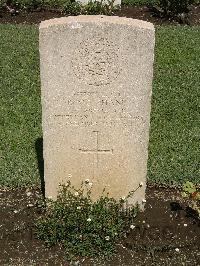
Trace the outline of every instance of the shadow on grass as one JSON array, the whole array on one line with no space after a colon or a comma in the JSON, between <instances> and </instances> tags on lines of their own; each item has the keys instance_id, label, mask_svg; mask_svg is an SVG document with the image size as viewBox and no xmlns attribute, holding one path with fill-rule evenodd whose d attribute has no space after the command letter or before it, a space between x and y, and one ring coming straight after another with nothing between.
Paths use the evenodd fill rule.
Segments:
<instances>
[{"instance_id":1,"label":"shadow on grass","mask_svg":"<svg viewBox=\"0 0 200 266\"><path fill-rule=\"evenodd\" d=\"M38 138L35 143L35 148L37 156L38 166L40 176L41 186L42 195L45 197L45 189L44 172L44 168L43 151L43 138Z\"/></svg>"}]
</instances>

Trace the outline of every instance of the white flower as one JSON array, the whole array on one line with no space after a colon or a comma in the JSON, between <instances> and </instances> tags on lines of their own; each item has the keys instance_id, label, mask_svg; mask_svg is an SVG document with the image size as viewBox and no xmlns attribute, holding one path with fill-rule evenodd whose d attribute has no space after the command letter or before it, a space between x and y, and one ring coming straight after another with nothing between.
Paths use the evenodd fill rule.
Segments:
<instances>
[{"instance_id":1,"label":"white flower","mask_svg":"<svg viewBox=\"0 0 200 266\"><path fill-rule=\"evenodd\" d=\"M187 227L187 224L184 224L184 227Z\"/></svg>"},{"instance_id":2,"label":"white flower","mask_svg":"<svg viewBox=\"0 0 200 266\"><path fill-rule=\"evenodd\" d=\"M16 213L20 212L17 210L12 211L15 213Z\"/></svg>"},{"instance_id":3,"label":"white flower","mask_svg":"<svg viewBox=\"0 0 200 266\"><path fill-rule=\"evenodd\" d=\"M74 195L77 196L80 194L77 192L76 191Z\"/></svg>"},{"instance_id":4,"label":"white flower","mask_svg":"<svg viewBox=\"0 0 200 266\"><path fill-rule=\"evenodd\" d=\"M105 240L109 241L111 239L109 238L111 237L107 236L106 235Z\"/></svg>"},{"instance_id":5,"label":"white flower","mask_svg":"<svg viewBox=\"0 0 200 266\"><path fill-rule=\"evenodd\" d=\"M91 218L89 218L88 217L87 222L91 222Z\"/></svg>"},{"instance_id":6,"label":"white flower","mask_svg":"<svg viewBox=\"0 0 200 266\"><path fill-rule=\"evenodd\" d=\"M143 182L140 182L139 185L139 187L142 187L144 185Z\"/></svg>"},{"instance_id":7,"label":"white flower","mask_svg":"<svg viewBox=\"0 0 200 266\"><path fill-rule=\"evenodd\" d=\"M143 198L142 203L146 203L146 199L144 199Z\"/></svg>"},{"instance_id":8,"label":"white flower","mask_svg":"<svg viewBox=\"0 0 200 266\"><path fill-rule=\"evenodd\" d=\"M91 181L88 185L91 187L92 187L93 183Z\"/></svg>"},{"instance_id":9,"label":"white flower","mask_svg":"<svg viewBox=\"0 0 200 266\"><path fill-rule=\"evenodd\" d=\"M124 196L120 198L122 199L120 200L125 201L126 197Z\"/></svg>"},{"instance_id":10,"label":"white flower","mask_svg":"<svg viewBox=\"0 0 200 266\"><path fill-rule=\"evenodd\" d=\"M27 192L27 196L29 197L33 194L31 192Z\"/></svg>"},{"instance_id":11,"label":"white flower","mask_svg":"<svg viewBox=\"0 0 200 266\"><path fill-rule=\"evenodd\" d=\"M81 208L81 206L79 206L78 205L77 210L80 210Z\"/></svg>"},{"instance_id":12,"label":"white flower","mask_svg":"<svg viewBox=\"0 0 200 266\"><path fill-rule=\"evenodd\" d=\"M135 225L130 225L130 229L134 229L135 227Z\"/></svg>"},{"instance_id":13,"label":"white flower","mask_svg":"<svg viewBox=\"0 0 200 266\"><path fill-rule=\"evenodd\" d=\"M179 248L176 248L175 251L178 252L180 251Z\"/></svg>"},{"instance_id":14,"label":"white flower","mask_svg":"<svg viewBox=\"0 0 200 266\"><path fill-rule=\"evenodd\" d=\"M91 180L87 179L85 181L86 184L90 183L90 181Z\"/></svg>"}]
</instances>

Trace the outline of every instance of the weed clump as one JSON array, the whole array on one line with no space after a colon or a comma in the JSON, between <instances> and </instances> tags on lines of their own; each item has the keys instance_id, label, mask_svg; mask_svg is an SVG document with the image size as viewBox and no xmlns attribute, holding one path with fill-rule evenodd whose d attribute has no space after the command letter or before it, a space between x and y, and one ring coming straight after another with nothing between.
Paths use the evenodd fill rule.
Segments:
<instances>
[{"instance_id":1,"label":"weed clump","mask_svg":"<svg viewBox=\"0 0 200 266\"><path fill-rule=\"evenodd\" d=\"M77 190L68 181L68 185L62 185L56 201L48 200L46 202L45 213L36 221L37 234L40 239L44 240L48 247L58 244L65 248L68 260L72 260L78 256L91 257L100 255L109 256L114 252L116 241L123 236L127 229L130 229L134 219L138 211L138 206L129 208L124 208L125 202L131 193L125 198L118 200L109 197L109 195L103 192L101 197L95 202L91 200L91 190L90 183L82 184L81 188Z\"/></svg>"}]
</instances>

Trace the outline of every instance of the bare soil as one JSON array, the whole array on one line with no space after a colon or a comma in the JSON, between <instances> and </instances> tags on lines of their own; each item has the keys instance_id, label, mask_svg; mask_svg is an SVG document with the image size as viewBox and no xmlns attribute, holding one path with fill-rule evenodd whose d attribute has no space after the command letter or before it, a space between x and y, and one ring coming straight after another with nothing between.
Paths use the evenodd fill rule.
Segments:
<instances>
[{"instance_id":1,"label":"bare soil","mask_svg":"<svg viewBox=\"0 0 200 266\"><path fill-rule=\"evenodd\" d=\"M116 11L113 15L124 17L127 17L135 19L139 19L151 22L157 25L172 25L187 24L192 26L196 25L200 25L200 5L196 6L191 6L190 11L187 16L183 18L179 18L169 19L163 18L156 14L154 9L146 6L135 7L133 6L122 6L121 10ZM58 10L37 10L30 12L21 11L16 15L11 15L7 10L2 10L0 14L0 23L23 24L39 24L41 21L46 20L53 18L63 17L64 15Z\"/></svg>"},{"instance_id":2,"label":"bare soil","mask_svg":"<svg viewBox=\"0 0 200 266\"><path fill-rule=\"evenodd\" d=\"M134 224L135 228L118 243L116 247L116 253L111 259L107 260L103 258L87 259L80 258L75 265L92 266L97 265L104 266L129 266L134 265L138 266L147 265L175 265L186 265L191 266L200 265L200 221L195 214L183 201L179 192L173 189L155 188L147 188L147 201L144 212L142 212L137 216ZM7 189L0 189L0 241L0 265L70 265L65 258L65 251L58 246L49 249L45 247L44 243L36 238L34 223L41 213L41 209L37 204L38 200L41 196L40 189L30 189L20 188L15 190Z\"/></svg>"}]
</instances>

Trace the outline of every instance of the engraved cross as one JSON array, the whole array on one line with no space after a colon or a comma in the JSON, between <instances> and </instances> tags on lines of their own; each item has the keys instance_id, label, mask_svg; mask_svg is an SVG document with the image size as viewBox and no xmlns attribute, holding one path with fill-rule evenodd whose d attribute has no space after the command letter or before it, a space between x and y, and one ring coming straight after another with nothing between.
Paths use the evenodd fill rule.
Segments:
<instances>
[{"instance_id":1,"label":"engraved cross","mask_svg":"<svg viewBox=\"0 0 200 266\"><path fill-rule=\"evenodd\" d=\"M96 165L98 169L99 159L99 154L103 154L108 153L113 154L113 149L100 149L99 146L99 131L93 131L94 134L95 132L96 142L96 147L93 149L83 149L81 148L78 150L82 153L88 153L86 154L90 153L94 154L96 158Z\"/></svg>"}]
</instances>

